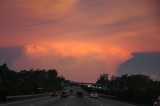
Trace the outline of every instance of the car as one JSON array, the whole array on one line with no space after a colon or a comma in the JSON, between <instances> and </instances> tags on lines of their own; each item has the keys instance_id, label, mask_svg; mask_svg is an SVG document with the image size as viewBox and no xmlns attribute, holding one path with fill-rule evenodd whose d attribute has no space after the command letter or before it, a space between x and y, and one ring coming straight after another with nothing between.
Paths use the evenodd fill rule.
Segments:
<instances>
[{"instance_id":1,"label":"car","mask_svg":"<svg viewBox=\"0 0 160 106\"><path fill-rule=\"evenodd\" d=\"M70 89L70 93L73 93L73 91L74 90Z\"/></svg>"},{"instance_id":2,"label":"car","mask_svg":"<svg viewBox=\"0 0 160 106\"><path fill-rule=\"evenodd\" d=\"M90 97L93 98L98 98L98 96L97 92L91 92Z\"/></svg>"},{"instance_id":3,"label":"car","mask_svg":"<svg viewBox=\"0 0 160 106\"><path fill-rule=\"evenodd\" d=\"M79 91L77 93L77 97L83 97L83 92Z\"/></svg>"},{"instance_id":4,"label":"car","mask_svg":"<svg viewBox=\"0 0 160 106\"><path fill-rule=\"evenodd\" d=\"M153 106L160 106L160 96L154 101Z\"/></svg>"},{"instance_id":5,"label":"car","mask_svg":"<svg viewBox=\"0 0 160 106\"><path fill-rule=\"evenodd\" d=\"M58 96L57 92L56 91L52 91L51 93L50 91L50 96L53 97L54 96Z\"/></svg>"},{"instance_id":6,"label":"car","mask_svg":"<svg viewBox=\"0 0 160 106\"><path fill-rule=\"evenodd\" d=\"M71 91L67 89L63 91L66 92L68 95L70 92Z\"/></svg>"},{"instance_id":7,"label":"car","mask_svg":"<svg viewBox=\"0 0 160 106\"><path fill-rule=\"evenodd\" d=\"M61 97L68 97L68 93L65 91L64 90L61 94Z\"/></svg>"}]
</instances>

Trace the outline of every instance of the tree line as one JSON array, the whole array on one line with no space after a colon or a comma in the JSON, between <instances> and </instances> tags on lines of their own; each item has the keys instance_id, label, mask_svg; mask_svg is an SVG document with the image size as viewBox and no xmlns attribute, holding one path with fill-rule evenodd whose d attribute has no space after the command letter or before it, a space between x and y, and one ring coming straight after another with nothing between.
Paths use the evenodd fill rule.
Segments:
<instances>
[{"instance_id":1,"label":"tree line","mask_svg":"<svg viewBox=\"0 0 160 106\"><path fill-rule=\"evenodd\" d=\"M15 71L10 69L7 64L3 64L1 65L0 66L0 100L5 100L7 95L19 95L34 94L46 92L54 90L58 90L62 89L66 82L65 78L61 76L59 76L57 70L53 69L46 70L44 69L39 69L23 70L19 72Z\"/></svg>"},{"instance_id":2,"label":"tree line","mask_svg":"<svg viewBox=\"0 0 160 106\"><path fill-rule=\"evenodd\" d=\"M132 75L128 75L128 74L120 76L112 76L109 80L108 76L110 75L106 74L101 74L97 80L96 83L91 86L92 87L86 86L82 86L84 90L85 90L88 92L97 92L105 95L108 97L110 97L116 99L130 102L134 102L151 105L158 96L160 96L160 81L151 79L149 76L145 75L138 74Z\"/></svg>"},{"instance_id":3,"label":"tree line","mask_svg":"<svg viewBox=\"0 0 160 106\"><path fill-rule=\"evenodd\" d=\"M151 79L149 76L145 75L138 74L132 75L127 75L129 74L124 75L117 77L119 76L112 76L110 80L109 80L107 76L103 74L102 76L101 74L96 83L97 85L102 87L102 90L98 90L101 92L105 94L120 97L122 99L138 102L147 103L152 103L154 99L155 98L159 96L160 96L160 81ZM104 86L108 89L103 89L103 87Z\"/></svg>"}]
</instances>

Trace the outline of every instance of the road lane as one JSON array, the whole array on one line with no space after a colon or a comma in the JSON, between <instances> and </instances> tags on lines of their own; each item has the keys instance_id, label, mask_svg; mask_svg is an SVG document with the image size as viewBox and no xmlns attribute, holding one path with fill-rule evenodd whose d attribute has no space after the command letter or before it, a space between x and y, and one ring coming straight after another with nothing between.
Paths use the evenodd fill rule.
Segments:
<instances>
[{"instance_id":1,"label":"road lane","mask_svg":"<svg viewBox=\"0 0 160 106\"><path fill-rule=\"evenodd\" d=\"M21 101L16 101L8 103L2 104L0 104L0 106L28 106L32 104L38 103L42 103L50 101L54 101L58 98L52 98L49 96L45 96L47 97L42 97L30 99L25 100Z\"/></svg>"},{"instance_id":2,"label":"road lane","mask_svg":"<svg viewBox=\"0 0 160 106\"><path fill-rule=\"evenodd\" d=\"M135 105L127 103L120 101L113 100L104 98L102 97L103 98L99 98L99 101L103 102L105 104L113 104L117 106L124 106L122 105L127 106L135 106Z\"/></svg>"},{"instance_id":3,"label":"road lane","mask_svg":"<svg viewBox=\"0 0 160 106\"><path fill-rule=\"evenodd\" d=\"M5 104L0 104L0 106L136 106L134 105L118 101L112 100L105 98L100 97L96 98L90 98L88 93L84 91L79 87L73 87L74 91L74 93L69 95L67 98L63 97L65 98L57 97L49 97L51 96L37 98L21 101L14 102ZM83 98L77 98L76 96L76 92L79 91L83 91L85 95Z\"/></svg>"},{"instance_id":4,"label":"road lane","mask_svg":"<svg viewBox=\"0 0 160 106\"><path fill-rule=\"evenodd\" d=\"M35 99L29 100L18 102L9 103L5 104L1 104L0 106L54 106L52 105L57 106L136 106L134 105L133 105L126 103L121 102L108 99L104 98L100 98L100 96L98 99L94 98L90 98L87 96L86 96L82 98L78 98L75 96L70 96L66 98L56 97L50 97Z\"/></svg>"}]
</instances>

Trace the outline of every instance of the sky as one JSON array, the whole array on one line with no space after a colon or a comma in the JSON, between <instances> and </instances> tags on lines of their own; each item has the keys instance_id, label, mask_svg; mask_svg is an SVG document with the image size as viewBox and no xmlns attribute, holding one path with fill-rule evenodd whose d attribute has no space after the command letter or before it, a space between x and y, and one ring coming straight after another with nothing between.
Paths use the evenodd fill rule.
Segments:
<instances>
[{"instance_id":1,"label":"sky","mask_svg":"<svg viewBox=\"0 0 160 106\"><path fill-rule=\"evenodd\" d=\"M110 75L133 74L137 74L137 73L149 75L160 80L160 57L159 59L160 51L160 1L158 0L0 0L0 64L7 62L12 69L19 71L25 69L39 68L44 69L48 69L53 68L57 69L59 74L70 80L86 82L95 82L100 74L106 73ZM139 66L139 61L144 67ZM153 66L154 62L156 65Z\"/></svg>"}]
</instances>

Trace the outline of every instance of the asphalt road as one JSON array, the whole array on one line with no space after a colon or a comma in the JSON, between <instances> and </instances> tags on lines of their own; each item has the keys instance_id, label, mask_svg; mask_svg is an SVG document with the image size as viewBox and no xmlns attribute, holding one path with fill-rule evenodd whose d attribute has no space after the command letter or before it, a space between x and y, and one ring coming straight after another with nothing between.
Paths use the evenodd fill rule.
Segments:
<instances>
[{"instance_id":1,"label":"asphalt road","mask_svg":"<svg viewBox=\"0 0 160 106\"><path fill-rule=\"evenodd\" d=\"M90 98L88 94L86 92L85 95L83 98L77 98L75 94L76 93L74 93L70 95L66 98L56 97L49 97L51 96L36 98L27 100L8 103L4 104L0 104L0 106L136 106L134 105L133 105L126 103L118 101L116 101L104 98L98 97L100 98ZM79 88L74 88L74 91L78 90L82 90Z\"/></svg>"}]
</instances>

